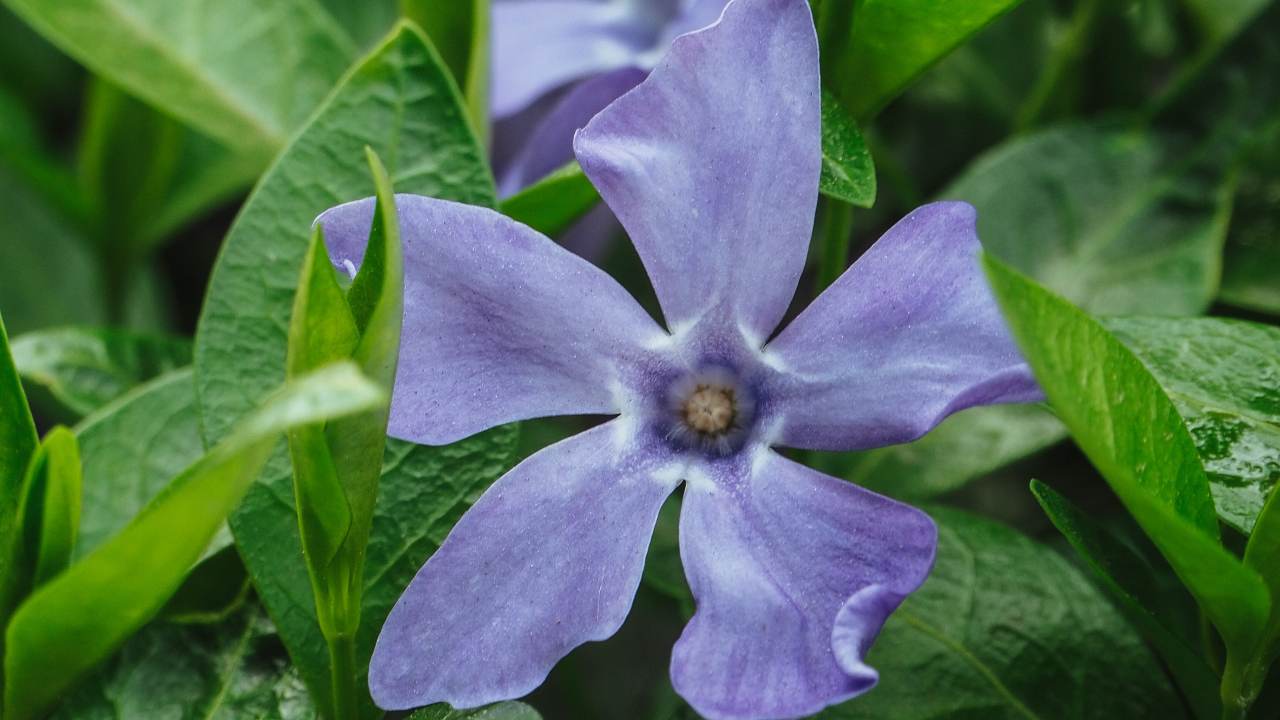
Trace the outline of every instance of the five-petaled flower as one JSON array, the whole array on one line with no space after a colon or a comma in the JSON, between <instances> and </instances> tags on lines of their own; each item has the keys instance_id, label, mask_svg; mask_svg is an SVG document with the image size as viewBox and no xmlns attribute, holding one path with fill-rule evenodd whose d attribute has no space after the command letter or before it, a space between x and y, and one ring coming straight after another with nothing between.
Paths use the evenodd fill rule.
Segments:
<instances>
[{"instance_id":1,"label":"five-petaled flower","mask_svg":"<svg viewBox=\"0 0 1280 720\"><path fill-rule=\"evenodd\" d=\"M715 22L727 0L495 0L492 9L492 54L491 113L496 122L494 162L501 195L507 196L538 180L572 160L572 135L608 104L640 82L656 64L675 37Z\"/></svg>"},{"instance_id":2,"label":"five-petaled flower","mask_svg":"<svg viewBox=\"0 0 1280 720\"><path fill-rule=\"evenodd\" d=\"M664 330L609 276L546 238L490 210L415 196L398 197L406 260L405 326L389 431L408 440L441 445L512 420L564 414L612 414L616 418L537 453L500 478L467 512L406 590L383 627L370 667L370 688L379 706L396 710L442 701L465 708L526 694L576 645L612 636L628 613L660 505L684 481L680 552L697 609L672 652L673 687L707 718L797 718L868 690L878 678L863 657L888 616L924 580L933 563L937 529L925 513L787 460L772 448L860 450L917 439L953 411L980 404L1037 400L1041 396L1005 328L980 272L974 210L963 203L939 203L919 208L892 228L835 283L775 336L803 269L816 201L821 158L818 48L806 0L733 0L717 24L681 37L651 76L594 118L574 140L580 163L630 234L655 288L668 329ZM372 200L334 208L320 218L336 265L359 264L373 210Z\"/></svg>"}]
</instances>

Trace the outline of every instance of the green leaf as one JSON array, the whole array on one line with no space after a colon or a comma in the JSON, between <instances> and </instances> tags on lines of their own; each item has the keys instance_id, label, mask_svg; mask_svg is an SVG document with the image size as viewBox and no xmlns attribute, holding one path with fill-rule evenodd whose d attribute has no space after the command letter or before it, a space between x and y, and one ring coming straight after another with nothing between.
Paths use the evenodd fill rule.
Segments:
<instances>
[{"instance_id":1,"label":"green leaf","mask_svg":"<svg viewBox=\"0 0 1280 720\"><path fill-rule=\"evenodd\" d=\"M1277 126L1245 154L1224 259L1221 299L1236 306L1280 316L1280 126Z\"/></svg>"},{"instance_id":2,"label":"green leaf","mask_svg":"<svg viewBox=\"0 0 1280 720\"><path fill-rule=\"evenodd\" d=\"M12 608L20 579L16 576L11 560L18 549L20 525L18 514L27 469L39 444L36 428L11 355L3 318L0 318L0 557L5 559L4 565L0 566L0 620L7 616L7 612Z\"/></svg>"},{"instance_id":3,"label":"green leaf","mask_svg":"<svg viewBox=\"0 0 1280 720\"><path fill-rule=\"evenodd\" d=\"M299 679L289 667L271 625L259 608L251 605L213 626L191 626L154 622L132 637L115 656L71 691L51 720L117 720L123 718L202 718L224 720L313 720L318 716Z\"/></svg>"},{"instance_id":4,"label":"green leaf","mask_svg":"<svg viewBox=\"0 0 1280 720\"><path fill-rule=\"evenodd\" d=\"M541 715L533 708L521 702L504 702L468 710L455 710L445 705L435 705L420 709L409 715L408 720L541 720Z\"/></svg>"},{"instance_id":5,"label":"green leaf","mask_svg":"<svg viewBox=\"0 0 1280 720\"><path fill-rule=\"evenodd\" d=\"M987 272L1010 327L1048 399L1076 441L1196 599L1222 635L1230 656L1250 658L1266 620L1270 604L1269 591L1259 576L1222 547L1209 485L1192 438L1173 404L1137 358L1098 323L1073 306L988 255L984 258Z\"/></svg>"},{"instance_id":6,"label":"green leaf","mask_svg":"<svg viewBox=\"0 0 1280 720\"><path fill-rule=\"evenodd\" d=\"M12 350L19 373L26 382L43 386L62 404L78 416L88 415L146 381L191 363L191 343L183 338L107 328L63 327L35 331L15 338Z\"/></svg>"},{"instance_id":7,"label":"green leaf","mask_svg":"<svg viewBox=\"0 0 1280 720\"><path fill-rule=\"evenodd\" d=\"M123 530L35 593L18 609L7 629L5 665L5 717L14 720L40 717L83 675L156 614L181 583L229 512L235 507L270 454L279 436L291 427L365 410L385 401L385 395L349 364L332 366L281 388L206 456L176 479Z\"/></svg>"},{"instance_id":8,"label":"green leaf","mask_svg":"<svg viewBox=\"0 0 1280 720\"><path fill-rule=\"evenodd\" d=\"M500 208L502 213L548 236L554 236L566 229L576 220L584 215L600 201L600 196L576 161L573 161L502 201Z\"/></svg>"},{"instance_id":9,"label":"green leaf","mask_svg":"<svg viewBox=\"0 0 1280 720\"><path fill-rule=\"evenodd\" d=\"M451 2L440 2L436 0L400 0L402 14L423 29L436 47L464 95L471 120L481 138L487 138L489 123L488 111L490 0L455 0Z\"/></svg>"},{"instance_id":10,"label":"green leaf","mask_svg":"<svg viewBox=\"0 0 1280 720\"><path fill-rule=\"evenodd\" d=\"M262 168L262 158L235 153L131 97L109 82L96 77L90 84L86 104L84 127L77 157L82 188L91 208L95 237L121 271L160 243L168 234L187 221L250 185Z\"/></svg>"},{"instance_id":11,"label":"green leaf","mask_svg":"<svg viewBox=\"0 0 1280 720\"><path fill-rule=\"evenodd\" d=\"M987 251L1093 313L1187 315L1203 311L1216 294L1221 254L1230 212L1233 187L1230 177L1203 155L1211 149L1208 144L1188 147L1158 135L1126 132L1099 125L1067 125L1015 140L984 155L955 183L941 193L940 198L966 200L977 208L979 234Z\"/></svg>"},{"instance_id":12,"label":"green leaf","mask_svg":"<svg viewBox=\"0 0 1280 720\"><path fill-rule=\"evenodd\" d=\"M18 514L19 528L16 534L19 542L14 567L24 575L18 591L18 597L25 596L66 569L70 563L79 525L82 496L81 460L75 436L64 427L56 427L45 436L31 460L25 479Z\"/></svg>"},{"instance_id":13,"label":"green leaf","mask_svg":"<svg viewBox=\"0 0 1280 720\"><path fill-rule=\"evenodd\" d=\"M1195 716L1203 720L1216 720L1221 715L1221 704L1217 696L1218 678L1197 650L1194 637L1183 631L1172 621L1175 613L1169 606L1170 594L1153 579L1157 571L1137 552L1091 519L1087 514L1048 486L1033 480L1030 489L1047 515L1118 603L1120 608L1165 662L1195 709Z\"/></svg>"},{"instance_id":14,"label":"green leaf","mask_svg":"<svg viewBox=\"0 0 1280 720\"><path fill-rule=\"evenodd\" d=\"M1275 600L1280 597L1280 501L1276 501L1280 495L1273 489L1249 538L1244 557L1245 565L1261 575L1269 587L1273 601L1266 630L1260 642L1262 662L1266 665L1272 664L1280 655L1280 603Z\"/></svg>"},{"instance_id":15,"label":"green leaf","mask_svg":"<svg viewBox=\"0 0 1280 720\"><path fill-rule=\"evenodd\" d=\"M8 0L9 6L48 39L91 69L145 101L212 137L256 155L262 163L300 126L347 65L355 49L328 15L311 0L283 0L267 14L252 0L200 0L178 4L127 0L65 0L51 4L42 0Z\"/></svg>"},{"instance_id":16,"label":"green leaf","mask_svg":"<svg viewBox=\"0 0 1280 720\"><path fill-rule=\"evenodd\" d=\"M252 406L254 393L279 381L284 373L290 311L314 218L333 205L369 196L370 182L363 149L368 145L386 161L397 190L493 207L497 201L485 155L467 121L460 97L440 61L419 31L404 23L350 75L260 182L231 230L214 271L196 339L196 372L204 437L213 443ZM368 659L375 636L392 604L472 496L506 469L514 443L514 430L505 428L443 450L391 443L385 458L366 564L364 602L357 647L358 657ZM328 653L318 622L298 531L289 466L282 455L276 457L231 520L232 530L259 595L277 623L282 638L314 697L329 698Z\"/></svg>"},{"instance_id":17,"label":"green leaf","mask_svg":"<svg viewBox=\"0 0 1280 720\"><path fill-rule=\"evenodd\" d=\"M874 167L871 156L864 139L856 124L830 92L824 90L822 100L822 133L823 157L820 187L822 194L864 208L869 208L874 204L876 193L876 180Z\"/></svg>"},{"instance_id":18,"label":"green leaf","mask_svg":"<svg viewBox=\"0 0 1280 720\"><path fill-rule=\"evenodd\" d=\"M870 651L867 663L881 673L876 690L818 715L824 720L853 719L931 720L935 718L1089 719L1178 717L1181 705L1145 645L1082 573L1056 553L1001 525L953 510L937 509L930 511L939 525L938 557L928 581L891 616Z\"/></svg>"},{"instance_id":19,"label":"green leaf","mask_svg":"<svg viewBox=\"0 0 1280 720\"><path fill-rule=\"evenodd\" d=\"M855 3L844 0L812 0L822 45L824 82L857 119L865 119L873 115L898 94L917 76L986 25L1018 4L1019 0L885 0Z\"/></svg>"},{"instance_id":20,"label":"green leaf","mask_svg":"<svg viewBox=\"0 0 1280 720\"><path fill-rule=\"evenodd\" d=\"M1220 47L1225 44L1238 33L1269 4L1271 0L1184 0L1185 4L1191 12L1203 32L1207 43Z\"/></svg>"},{"instance_id":21,"label":"green leaf","mask_svg":"<svg viewBox=\"0 0 1280 720\"><path fill-rule=\"evenodd\" d=\"M1280 477L1280 328L1246 322L1213 318L1181 319L1153 318L1119 318L1103 321L1106 328L1129 348L1143 363L1175 405L1196 444L1220 518L1247 535Z\"/></svg>"}]
</instances>

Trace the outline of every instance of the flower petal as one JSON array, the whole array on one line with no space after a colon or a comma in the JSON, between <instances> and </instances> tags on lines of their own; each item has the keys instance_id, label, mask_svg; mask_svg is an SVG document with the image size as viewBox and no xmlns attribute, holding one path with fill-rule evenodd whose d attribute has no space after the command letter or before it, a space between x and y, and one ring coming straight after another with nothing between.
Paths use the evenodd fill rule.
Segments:
<instances>
[{"instance_id":1,"label":"flower petal","mask_svg":"<svg viewBox=\"0 0 1280 720\"><path fill-rule=\"evenodd\" d=\"M681 556L698 608L674 649L671 672L675 689L701 714L709 718L787 718L804 716L866 691L876 682L875 672L860 662L885 620L903 598L922 584L933 564L937 529L927 515L913 508L804 467L763 448L750 459L729 460L709 471L709 477L691 476L685 490L680 529Z\"/></svg>"},{"instance_id":2,"label":"flower petal","mask_svg":"<svg viewBox=\"0 0 1280 720\"><path fill-rule=\"evenodd\" d=\"M370 688L375 702L385 710L406 709L442 701L463 709L524 695L539 685L555 663L577 645L611 636L627 616L643 570L644 559L660 506L678 481L678 475L662 471L671 459L660 439L635 440L627 434L623 420L615 420L540 451L498 480L460 520L438 551L429 559L395 605L381 631L370 666Z\"/></svg>"},{"instance_id":3,"label":"flower petal","mask_svg":"<svg viewBox=\"0 0 1280 720\"><path fill-rule=\"evenodd\" d=\"M818 48L811 15L806 0L738 0L728 5L719 23L676 39L665 59L644 82L597 115L577 136L574 148L581 165L632 237L652 281L670 328L695 321L713 309L722 310L761 343L773 331L788 306L804 264L816 201L821 159Z\"/></svg>"},{"instance_id":4,"label":"flower petal","mask_svg":"<svg viewBox=\"0 0 1280 720\"><path fill-rule=\"evenodd\" d=\"M539 122L516 155L504 170L499 185L500 195L506 197L535 182L573 160L573 135L602 109L643 80L647 72L633 67L623 67L584 80L574 85Z\"/></svg>"},{"instance_id":5,"label":"flower petal","mask_svg":"<svg viewBox=\"0 0 1280 720\"><path fill-rule=\"evenodd\" d=\"M766 348L766 357L781 370L781 379L770 397L785 420L778 443L782 445L809 449L856 450L910 441L928 432L949 414L975 405L1038 401L1044 398L1008 331L981 270L975 210L965 203L945 202L921 206L894 226Z\"/></svg>"},{"instance_id":6,"label":"flower petal","mask_svg":"<svg viewBox=\"0 0 1280 720\"><path fill-rule=\"evenodd\" d=\"M647 354L643 346L666 336L649 315L607 274L536 232L491 210L412 195L396 196L405 256L405 312L399 366L393 393L389 433L396 437L427 444L446 444L499 424L526 418L565 414L612 414L620 410L616 389L623 375ZM371 199L335 207L319 217L333 264L352 273L362 260L374 205Z\"/></svg>"},{"instance_id":7,"label":"flower petal","mask_svg":"<svg viewBox=\"0 0 1280 720\"><path fill-rule=\"evenodd\" d=\"M649 50L656 41L661 28L650 15L626 4L594 2L586 0L527 0L520 2L494 2L492 9L492 67L491 110L495 117L505 117L519 111L546 93L564 84L602 72L636 64L640 55Z\"/></svg>"}]
</instances>

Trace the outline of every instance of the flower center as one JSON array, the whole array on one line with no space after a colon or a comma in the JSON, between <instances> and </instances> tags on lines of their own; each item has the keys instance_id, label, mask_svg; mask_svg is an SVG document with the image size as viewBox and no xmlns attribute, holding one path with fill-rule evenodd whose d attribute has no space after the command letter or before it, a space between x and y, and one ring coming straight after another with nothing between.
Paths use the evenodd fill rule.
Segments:
<instances>
[{"instance_id":1,"label":"flower center","mask_svg":"<svg viewBox=\"0 0 1280 720\"><path fill-rule=\"evenodd\" d=\"M756 409L753 395L734 373L718 367L691 373L674 382L668 391L667 406L669 414L666 424L668 438L683 448L696 449L719 455L727 455L740 449L751 432Z\"/></svg>"},{"instance_id":2,"label":"flower center","mask_svg":"<svg viewBox=\"0 0 1280 720\"><path fill-rule=\"evenodd\" d=\"M684 403L682 412L685 423L692 429L700 433L713 436L723 434L731 429L737 414L735 395L733 388L707 384L696 385L695 390Z\"/></svg>"}]
</instances>

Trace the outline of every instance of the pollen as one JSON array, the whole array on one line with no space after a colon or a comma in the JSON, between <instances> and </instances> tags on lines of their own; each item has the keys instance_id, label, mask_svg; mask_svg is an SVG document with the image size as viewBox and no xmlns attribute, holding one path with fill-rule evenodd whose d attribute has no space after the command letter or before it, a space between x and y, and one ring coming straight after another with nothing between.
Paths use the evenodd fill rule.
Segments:
<instances>
[{"instance_id":1,"label":"pollen","mask_svg":"<svg viewBox=\"0 0 1280 720\"><path fill-rule=\"evenodd\" d=\"M734 427L737 411L733 389L714 385L698 385L685 402L682 412L685 423L693 430L706 435L714 436L726 433Z\"/></svg>"}]
</instances>

